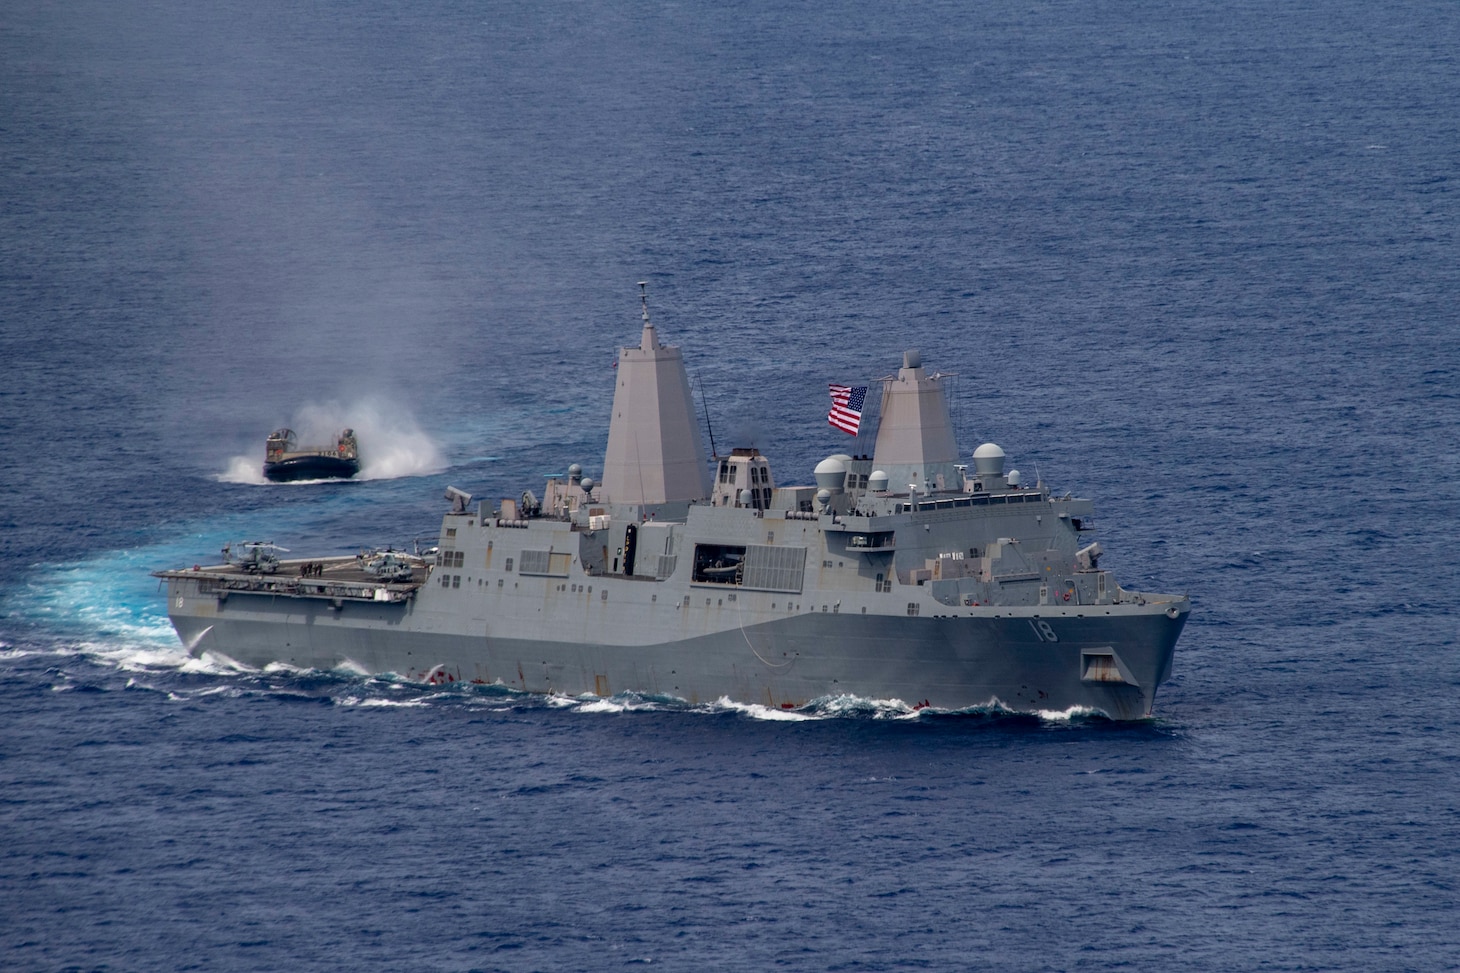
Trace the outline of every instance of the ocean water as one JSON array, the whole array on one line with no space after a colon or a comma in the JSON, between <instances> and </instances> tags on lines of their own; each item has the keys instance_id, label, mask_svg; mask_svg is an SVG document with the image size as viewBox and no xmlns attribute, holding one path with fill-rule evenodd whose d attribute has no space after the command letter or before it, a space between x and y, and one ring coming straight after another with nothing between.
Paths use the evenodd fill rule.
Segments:
<instances>
[{"instance_id":1,"label":"ocean water","mask_svg":"<svg viewBox=\"0 0 1460 973\"><path fill-rule=\"evenodd\" d=\"M1442 1L884 3L337 3L11 0L0 12L0 970L591 970L638 966L744 970L1443 970L1460 968L1460 567L1460 114L1460 8ZM720 444L755 441L788 483L849 441L825 424L826 383L874 381L916 347L930 366L956 373L954 411L962 449L995 440L1024 472L1095 500L1105 560L1127 587L1190 592L1195 606L1152 721L1118 725L1092 714L916 713L897 700L826 700L798 713L651 698L537 698L486 687L444 689L348 672L254 671L187 657L168 626L153 570L214 560L225 542L268 538L304 556L434 539L448 486L509 498L574 462L600 473L615 347L637 340L640 279L662 337L683 346ZM271 429L326 430L353 423L370 458L359 482L270 486L254 470Z\"/></svg>"}]
</instances>

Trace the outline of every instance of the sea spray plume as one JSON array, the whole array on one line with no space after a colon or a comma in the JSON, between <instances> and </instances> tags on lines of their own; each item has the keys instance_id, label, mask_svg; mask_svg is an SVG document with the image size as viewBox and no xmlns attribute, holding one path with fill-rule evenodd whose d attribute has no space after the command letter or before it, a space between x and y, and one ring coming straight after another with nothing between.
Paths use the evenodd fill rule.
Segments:
<instances>
[{"instance_id":1,"label":"sea spray plume","mask_svg":"<svg viewBox=\"0 0 1460 973\"><path fill-rule=\"evenodd\" d=\"M296 431L300 444L332 443L343 428L353 428L360 447L361 469L358 479L371 480L426 475L442 471L448 465L440 447L419 425L412 414L395 403L372 396L346 404L336 401L307 404L296 411L288 425ZM262 435L256 454L230 457L226 470L217 478L226 483L267 484L262 474Z\"/></svg>"},{"instance_id":2,"label":"sea spray plume","mask_svg":"<svg viewBox=\"0 0 1460 973\"><path fill-rule=\"evenodd\" d=\"M360 479L384 479L431 474L445 469L447 464L440 448L420 427L411 413L396 404L371 396L345 407L336 402L306 405L296 414L294 427L311 441L332 442L342 428L352 427L360 444L361 460Z\"/></svg>"},{"instance_id":3,"label":"sea spray plume","mask_svg":"<svg viewBox=\"0 0 1460 973\"><path fill-rule=\"evenodd\" d=\"M227 483L264 485L269 482L262 474L262 460L258 457L246 455L235 455L228 459L226 468L216 476L218 481Z\"/></svg>"}]
</instances>

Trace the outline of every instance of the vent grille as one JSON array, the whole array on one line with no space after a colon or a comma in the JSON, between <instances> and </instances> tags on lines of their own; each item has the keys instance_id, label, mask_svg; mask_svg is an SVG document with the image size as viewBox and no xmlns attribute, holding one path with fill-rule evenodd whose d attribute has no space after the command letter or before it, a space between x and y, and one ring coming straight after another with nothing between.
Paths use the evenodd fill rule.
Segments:
<instances>
[{"instance_id":1,"label":"vent grille","mask_svg":"<svg viewBox=\"0 0 1460 973\"><path fill-rule=\"evenodd\" d=\"M794 593L802 592L806 549L797 547L781 547L758 545L751 545L746 548L742 586L746 588Z\"/></svg>"},{"instance_id":2,"label":"vent grille","mask_svg":"<svg viewBox=\"0 0 1460 973\"><path fill-rule=\"evenodd\" d=\"M556 577L567 577L569 573L570 558L568 554L539 550L523 550L520 555L519 572L523 574L551 576Z\"/></svg>"}]
</instances>

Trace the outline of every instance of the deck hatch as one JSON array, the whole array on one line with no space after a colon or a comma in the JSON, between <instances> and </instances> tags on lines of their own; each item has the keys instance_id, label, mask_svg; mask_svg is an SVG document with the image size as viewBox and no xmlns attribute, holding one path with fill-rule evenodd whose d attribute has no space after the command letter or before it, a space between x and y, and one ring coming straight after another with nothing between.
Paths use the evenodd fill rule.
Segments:
<instances>
[{"instance_id":1,"label":"deck hatch","mask_svg":"<svg viewBox=\"0 0 1460 973\"><path fill-rule=\"evenodd\" d=\"M1085 650L1081 654L1081 681L1086 682L1125 684L1136 684L1112 650L1108 649Z\"/></svg>"}]
</instances>

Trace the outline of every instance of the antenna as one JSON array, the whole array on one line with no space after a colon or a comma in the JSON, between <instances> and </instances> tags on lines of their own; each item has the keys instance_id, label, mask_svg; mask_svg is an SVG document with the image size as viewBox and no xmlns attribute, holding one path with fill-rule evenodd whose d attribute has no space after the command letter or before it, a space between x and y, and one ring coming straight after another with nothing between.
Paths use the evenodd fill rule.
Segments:
<instances>
[{"instance_id":1,"label":"antenna","mask_svg":"<svg viewBox=\"0 0 1460 973\"><path fill-rule=\"evenodd\" d=\"M712 459L718 459L718 454L715 445L712 426L708 410L707 399L704 392L702 380L697 374L696 381L699 386L704 413L712 451Z\"/></svg>"},{"instance_id":2,"label":"antenna","mask_svg":"<svg viewBox=\"0 0 1460 973\"><path fill-rule=\"evenodd\" d=\"M954 434L955 454L959 443L963 441L964 411L962 402L957 393L956 375L950 374L945 376L940 373L934 377L944 378L945 390L945 401L948 405Z\"/></svg>"},{"instance_id":3,"label":"antenna","mask_svg":"<svg viewBox=\"0 0 1460 973\"><path fill-rule=\"evenodd\" d=\"M646 289L647 285L647 281L639 281L638 285L641 289L642 319L646 324L650 323L649 314L647 308L647 294Z\"/></svg>"}]
</instances>

